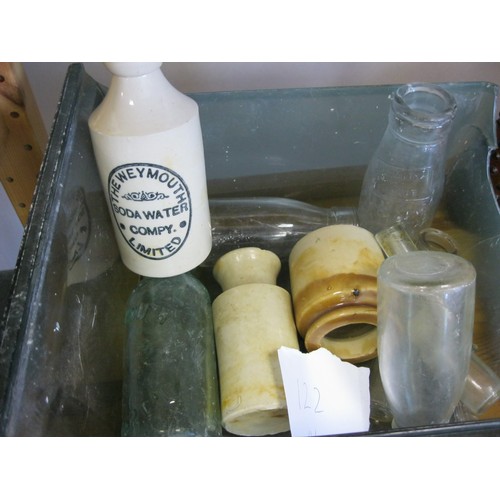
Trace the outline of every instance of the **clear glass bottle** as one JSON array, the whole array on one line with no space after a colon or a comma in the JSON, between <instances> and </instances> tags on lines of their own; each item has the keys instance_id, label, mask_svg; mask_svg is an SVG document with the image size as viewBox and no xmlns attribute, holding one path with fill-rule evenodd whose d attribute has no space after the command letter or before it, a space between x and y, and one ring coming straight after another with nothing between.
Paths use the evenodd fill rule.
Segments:
<instances>
[{"instance_id":1,"label":"clear glass bottle","mask_svg":"<svg viewBox=\"0 0 500 500\"><path fill-rule=\"evenodd\" d=\"M454 97L439 86L425 83L414 83L399 87L392 96L387 128L381 141L368 166L364 177L359 201L358 214L360 225L374 233L397 224L403 226L410 236L416 239L418 232L431 224L443 192L445 176L445 160L447 141L456 109L456 103Z\"/></svg>"},{"instance_id":2,"label":"clear glass bottle","mask_svg":"<svg viewBox=\"0 0 500 500\"><path fill-rule=\"evenodd\" d=\"M126 315L127 335L123 392L123 413L122 436L220 436L221 432L219 393L211 303L209 295L202 283L189 272L170 278L144 278L129 297Z\"/></svg>"},{"instance_id":3,"label":"clear glass bottle","mask_svg":"<svg viewBox=\"0 0 500 500\"><path fill-rule=\"evenodd\" d=\"M400 226L384 231L375 237L389 257L380 266L378 277L378 358L381 378L386 397L394 417L393 427L407 427L448 423L464 392L471 356L474 320L476 273L472 264L460 256L442 251L422 250L416 251L407 233Z\"/></svg>"},{"instance_id":4,"label":"clear glass bottle","mask_svg":"<svg viewBox=\"0 0 500 500\"><path fill-rule=\"evenodd\" d=\"M57 358L59 366L53 377L57 379L58 391L52 404L51 425L47 433L59 435L88 436L120 436L122 378L125 331L122 313L131 290L137 285L139 278L122 264L114 238L105 200L101 192L87 192L80 187L70 191L64 205L66 234L68 243L67 285L64 291L63 309L57 335L65 344ZM108 290L117 290L112 295Z\"/></svg>"},{"instance_id":5,"label":"clear glass bottle","mask_svg":"<svg viewBox=\"0 0 500 500\"><path fill-rule=\"evenodd\" d=\"M210 256L202 265L206 266L213 265L221 256L234 249L245 247L256 247L271 251L283 260L287 259L292 248L297 241L310 232L324 226L336 224L357 224L356 208L344 206L325 208L293 199L274 197L243 197L241 198L211 198L209 202L212 226L213 247Z\"/></svg>"},{"instance_id":6,"label":"clear glass bottle","mask_svg":"<svg viewBox=\"0 0 500 500\"><path fill-rule=\"evenodd\" d=\"M187 272L199 265L209 254L211 247L211 235L203 144L198 105L194 100L175 89L167 80L161 70L161 63L104 63L113 74L109 89L103 100L89 118L90 135L122 260L129 269L141 276L167 277Z\"/></svg>"},{"instance_id":7,"label":"clear glass bottle","mask_svg":"<svg viewBox=\"0 0 500 500\"><path fill-rule=\"evenodd\" d=\"M496 402L500 396L500 378L472 349L469 368L461 398L462 412L467 411L475 416L482 414ZM387 257L422 250L429 250L440 251L454 254L458 254L458 244L446 232L433 228L428 228L422 231L417 246L402 227L396 226L382 230L374 236Z\"/></svg>"}]
</instances>

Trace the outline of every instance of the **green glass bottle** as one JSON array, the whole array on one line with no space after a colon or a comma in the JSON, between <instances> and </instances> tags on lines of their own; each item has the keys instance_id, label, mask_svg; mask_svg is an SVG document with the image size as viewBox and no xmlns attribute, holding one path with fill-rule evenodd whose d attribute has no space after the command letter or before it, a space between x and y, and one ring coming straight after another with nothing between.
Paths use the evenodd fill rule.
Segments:
<instances>
[{"instance_id":1,"label":"green glass bottle","mask_svg":"<svg viewBox=\"0 0 500 500\"><path fill-rule=\"evenodd\" d=\"M221 436L221 427L218 380L210 296L202 283L189 272L174 277L164 278L143 278L130 296L126 314L127 336L125 362L122 436Z\"/></svg>"}]
</instances>

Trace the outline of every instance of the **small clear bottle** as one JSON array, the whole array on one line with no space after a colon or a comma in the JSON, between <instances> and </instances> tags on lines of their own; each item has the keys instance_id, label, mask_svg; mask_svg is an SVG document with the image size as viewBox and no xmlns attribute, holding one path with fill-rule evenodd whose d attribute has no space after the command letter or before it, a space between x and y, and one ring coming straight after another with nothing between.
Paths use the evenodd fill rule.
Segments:
<instances>
[{"instance_id":1,"label":"small clear bottle","mask_svg":"<svg viewBox=\"0 0 500 500\"><path fill-rule=\"evenodd\" d=\"M471 354L469 368L461 398L461 402L469 413L475 416L482 414L498 401L500 394L500 377L475 353L473 348ZM374 236L387 257L403 254L420 250L434 250L454 254L458 254L458 244L446 232L433 228L427 228L421 232L419 242L415 243L401 226L396 226L382 230Z\"/></svg>"},{"instance_id":2,"label":"small clear bottle","mask_svg":"<svg viewBox=\"0 0 500 500\"><path fill-rule=\"evenodd\" d=\"M378 274L378 355L380 374L384 390L394 418L393 427L408 427L448 423L464 392L471 356L474 321L476 271L471 263L458 255L441 251L419 250L402 227L394 227L377 234L376 238L388 257L381 265Z\"/></svg>"},{"instance_id":3,"label":"small clear bottle","mask_svg":"<svg viewBox=\"0 0 500 500\"><path fill-rule=\"evenodd\" d=\"M414 83L399 87L392 96L387 128L379 145L368 165L363 181L359 202L358 213L360 225L374 233L397 224L401 225L412 238L416 239L419 231L430 225L437 209L443 192L445 177L445 159L447 143L456 109L456 102L452 95L439 86L425 83Z\"/></svg>"},{"instance_id":4,"label":"small clear bottle","mask_svg":"<svg viewBox=\"0 0 500 500\"><path fill-rule=\"evenodd\" d=\"M127 335L123 395L123 413L122 436L220 436L222 432L220 414L219 393L211 303L209 295L202 283L189 272L172 278L144 278L130 296L126 313Z\"/></svg>"}]
</instances>

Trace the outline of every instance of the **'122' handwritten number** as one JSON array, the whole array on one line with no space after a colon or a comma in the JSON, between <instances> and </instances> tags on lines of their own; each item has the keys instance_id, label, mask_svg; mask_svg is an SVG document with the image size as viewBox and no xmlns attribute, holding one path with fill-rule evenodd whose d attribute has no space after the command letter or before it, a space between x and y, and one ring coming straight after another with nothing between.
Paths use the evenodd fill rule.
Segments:
<instances>
[{"instance_id":1,"label":"'122' handwritten number","mask_svg":"<svg viewBox=\"0 0 500 500\"><path fill-rule=\"evenodd\" d=\"M309 409L317 413L321 413L324 411L319 408L321 395L319 390L315 385L312 389L312 392L306 382L302 382L302 388L299 380L297 380L298 399L299 405L299 409L304 410Z\"/></svg>"}]
</instances>

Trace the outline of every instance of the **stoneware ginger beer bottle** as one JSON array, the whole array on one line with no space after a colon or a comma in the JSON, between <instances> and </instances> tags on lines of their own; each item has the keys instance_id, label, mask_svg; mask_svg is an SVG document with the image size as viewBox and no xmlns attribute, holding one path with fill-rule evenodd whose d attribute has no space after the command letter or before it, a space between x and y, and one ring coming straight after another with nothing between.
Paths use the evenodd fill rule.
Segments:
<instances>
[{"instance_id":1,"label":"stoneware ginger beer bottle","mask_svg":"<svg viewBox=\"0 0 500 500\"><path fill-rule=\"evenodd\" d=\"M210 252L212 243L203 146L198 106L194 100L176 90L163 75L160 62L130 63L104 63L113 75L109 89L102 102L89 117L89 126L93 147L122 260L129 269L138 274L150 277L168 277L183 274L203 262Z\"/></svg>"}]
</instances>

